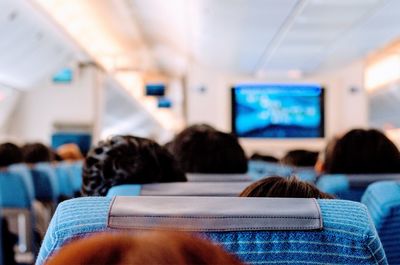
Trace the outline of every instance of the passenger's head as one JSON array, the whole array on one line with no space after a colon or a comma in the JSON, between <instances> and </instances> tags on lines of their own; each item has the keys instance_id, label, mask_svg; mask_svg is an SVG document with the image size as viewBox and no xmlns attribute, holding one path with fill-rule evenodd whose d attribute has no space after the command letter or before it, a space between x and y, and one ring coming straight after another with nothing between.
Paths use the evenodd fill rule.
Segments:
<instances>
[{"instance_id":1,"label":"passenger's head","mask_svg":"<svg viewBox=\"0 0 400 265\"><path fill-rule=\"evenodd\" d=\"M333 196L322 192L317 188L313 185L309 183L301 181L295 177L286 178L274 176L262 179L252 184L243 190L239 197L273 197L296 198L307 198L328 199L332 199Z\"/></svg>"},{"instance_id":2,"label":"passenger's head","mask_svg":"<svg viewBox=\"0 0 400 265\"><path fill-rule=\"evenodd\" d=\"M146 232L133 235L125 234L100 234L87 238L75 241L65 246L48 261L45 265L63 265L67 264L82 265L128 265L145 264L154 265L163 264L186 265L202 264L207 265L227 264L234 265L238 265L242 264L236 258L225 252L222 248L202 239L182 233L172 232Z\"/></svg>"},{"instance_id":3,"label":"passenger's head","mask_svg":"<svg viewBox=\"0 0 400 265\"><path fill-rule=\"evenodd\" d=\"M23 162L23 157L21 149L16 145L12 143L2 143L4 144L0 144L0 167L6 167L15 164Z\"/></svg>"},{"instance_id":4,"label":"passenger's head","mask_svg":"<svg viewBox=\"0 0 400 265\"><path fill-rule=\"evenodd\" d=\"M305 150L293 150L288 152L287 152L285 156L281 159L281 163L289 166L302 167L314 167L317 161L318 157L318 152L316 152Z\"/></svg>"},{"instance_id":5,"label":"passenger's head","mask_svg":"<svg viewBox=\"0 0 400 265\"><path fill-rule=\"evenodd\" d=\"M173 156L164 148L152 140L131 136L114 136L108 140L102 141L96 146L89 151L84 164L83 175L82 194L88 196L102 196L106 195L109 189L114 186L124 184L140 184L151 183L174 182L186 181L185 175L179 168Z\"/></svg>"},{"instance_id":6,"label":"passenger's head","mask_svg":"<svg viewBox=\"0 0 400 265\"><path fill-rule=\"evenodd\" d=\"M57 148L57 154L64 160L74 161L81 160L84 158L80 149L79 146L73 143L70 143L62 145L61 146Z\"/></svg>"},{"instance_id":7,"label":"passenger's head","mask_svg":"<svg viewBox=\"0 0 400 265\"><path fill-rule=\"evenodd\" d=\"M395 145L384 134L377 130L370 130L356 129L350 131L340 138L336 140L329 154L325 159L324 168L326 173L334 174L343 173L349 174L370 173L391 173L400 172L400 156L399 151Z\"/></svg>"},{"instance_id":8,"label":"passenger's head","mask_svg":"<svg viewBox=\"0 0 400 265\"><path fill-rule=\"evenodd\" d=\"M25 144L22 148L24 162L30 164L42 162L51 162L53 159L53 155L51 149L45 145L41 143L28 143L30 144Z\"/></svg>"},{"instance_id":9,"label":"passenger's head","mask_svg":"<svg viewBox=\"0 0 400 265\"><path fill-rule=\"evenodd\" d=\"M244 151L240 145L237 138L234 135L218 131L207 125L195 125L187 128L177 135L171 145L171 151L177 159L181 167L185 172L192 173L208 173L231 174L238 174L247 172L247 159Z\"/></svg>"},{"instance_id":10,"label":"passenger's head","mask_svg":"<svg viewBox=\"0 0 400 265\"><path fill-rule=\"evenodd\" d=\"M276 163L280 161L275 157L270 155L265 155L257 153L254 153L250 158L250 160L252 160L268 162Z\"/></svg>"}]
</instances>

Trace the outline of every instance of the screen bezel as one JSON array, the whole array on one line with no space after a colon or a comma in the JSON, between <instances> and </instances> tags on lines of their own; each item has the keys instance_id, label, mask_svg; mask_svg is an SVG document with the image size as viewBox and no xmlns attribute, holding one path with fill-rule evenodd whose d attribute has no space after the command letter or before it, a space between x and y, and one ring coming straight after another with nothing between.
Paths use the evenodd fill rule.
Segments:
<instances>
[{"instance_id":1,"label":"screen bezel","mask_svg":"<svg viewBox=\"0 0 400 265\"><path fill-rule=\"evenodd\" d=\"M275 140L284 139L288 140L295 139L321 139L325 138L325 87L321 85L317 85L321 87L321 93L320 98L321 102L320 107L321 117L320 136L318 137L245 137L237 135L236 130L236 104L235 91L239 85L231 87L231 133L235 135L240 138L247 139L268 139L272 140L277 139ZM248 86L269 86L276 85L299 86L316 85L314 84L256 84Z\"/></svg>"}]
</instances>

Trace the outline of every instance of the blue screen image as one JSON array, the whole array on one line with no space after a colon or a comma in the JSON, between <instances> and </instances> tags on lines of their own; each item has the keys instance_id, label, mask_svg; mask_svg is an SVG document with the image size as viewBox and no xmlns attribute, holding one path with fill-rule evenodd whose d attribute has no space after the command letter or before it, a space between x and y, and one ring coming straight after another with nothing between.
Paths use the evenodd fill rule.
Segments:
<instances>
[{"instance_id":1,"label":"blue screen image","mask_svg":"<svg viewBox=\"0 0 400 265\"><path fill-rule=\"evenodd\" d=\"M149 96L164 96L165 94L165 85L163 84L147 84L146 87L146 95Z\"/></svg>"},{"instance_id":2,"label":"blue screen image","mask_svg":"<svg viewBox=\"0 0 400 265\"><path fill-rule=\"evenodd\" d=\"M239 137L266 138L316 138L324 136L323 89L320 85L302 85L262 84L260 85L240 85L233 88L233 100L232 104L233 126L233 132Z\"/></svg>"}]
</instances>

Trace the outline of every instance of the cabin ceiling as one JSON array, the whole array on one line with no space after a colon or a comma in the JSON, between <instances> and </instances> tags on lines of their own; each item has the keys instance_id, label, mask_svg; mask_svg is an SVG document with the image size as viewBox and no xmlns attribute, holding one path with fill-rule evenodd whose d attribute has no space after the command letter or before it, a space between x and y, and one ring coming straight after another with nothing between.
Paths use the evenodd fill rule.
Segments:
<instances>
[{"instance_id":1,"label":"cabin ceiling","mask_svg":"<svg viewBox=\"0 0 400 265\"><path fill-rule=\"evenodd\" d=\"M298 71L306 74L338 67L364 56L373 50L383 46L400 35L400 1L395 0L226 0L125 0L139 26L142 34L151 50L158 65L163 70L183 71L188 63L195 62L207 67L234 73L256 75L260 73Z\"/></svg>"}]
</instances>

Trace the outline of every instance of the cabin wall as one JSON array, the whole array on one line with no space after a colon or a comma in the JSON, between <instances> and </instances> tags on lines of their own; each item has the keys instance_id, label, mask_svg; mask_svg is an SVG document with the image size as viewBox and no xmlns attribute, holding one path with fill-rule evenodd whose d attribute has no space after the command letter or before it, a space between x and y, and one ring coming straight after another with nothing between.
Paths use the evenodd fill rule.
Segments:
<instances>
[{"instance_id":1,"label":"cabin wall","mask_svg":"<svg viewBox=\"0 0 400 265\"><path fill-rule=\"evenodd\" d=\"M220 73L216 71L207 71L203 67L196 65L192 66L188 79L186 91L187 97L187 120L188 124L199 123L208 123L219 129L226 131L230 131L231 123L231 106L230 89L235 83L252 82L285 82L289 83L300 82L310 82L323 84L326 88L326 122L325 126L327 139L354 127L364 127L368 126L368 119L367 98L363 86L363 75L364 63L362 59L340 69L309 77L299 79L277 78L267 78L261 79L248 76L241 76L224 73ZM319 150L325 145L325 139L297 140L270 140L240 139L246 151L250 154L256 151L273 154L280 156L289 149L300 148L305 148Z\"/></svg>"},{"instance_id":2,"label":"cabin wall","mask_svg":"<svg viewBox=\"0 0 400 265\"><path fill-rule=\"evenodd\" d=\"M97 82L99 73L97 69L91 66L75 68L73 82L69 84L54 84L51 79L45 80L28 91L20 93L20 98L8 126L7 134L10 135L19 142L34 141L40 141L46 143L50 143L50 138L54 129L53 123L81 123L90 124L95 127L95 121L97 105L96 103L97 97L96 90L98 86Z\"/></svg>"}]
</instances>

